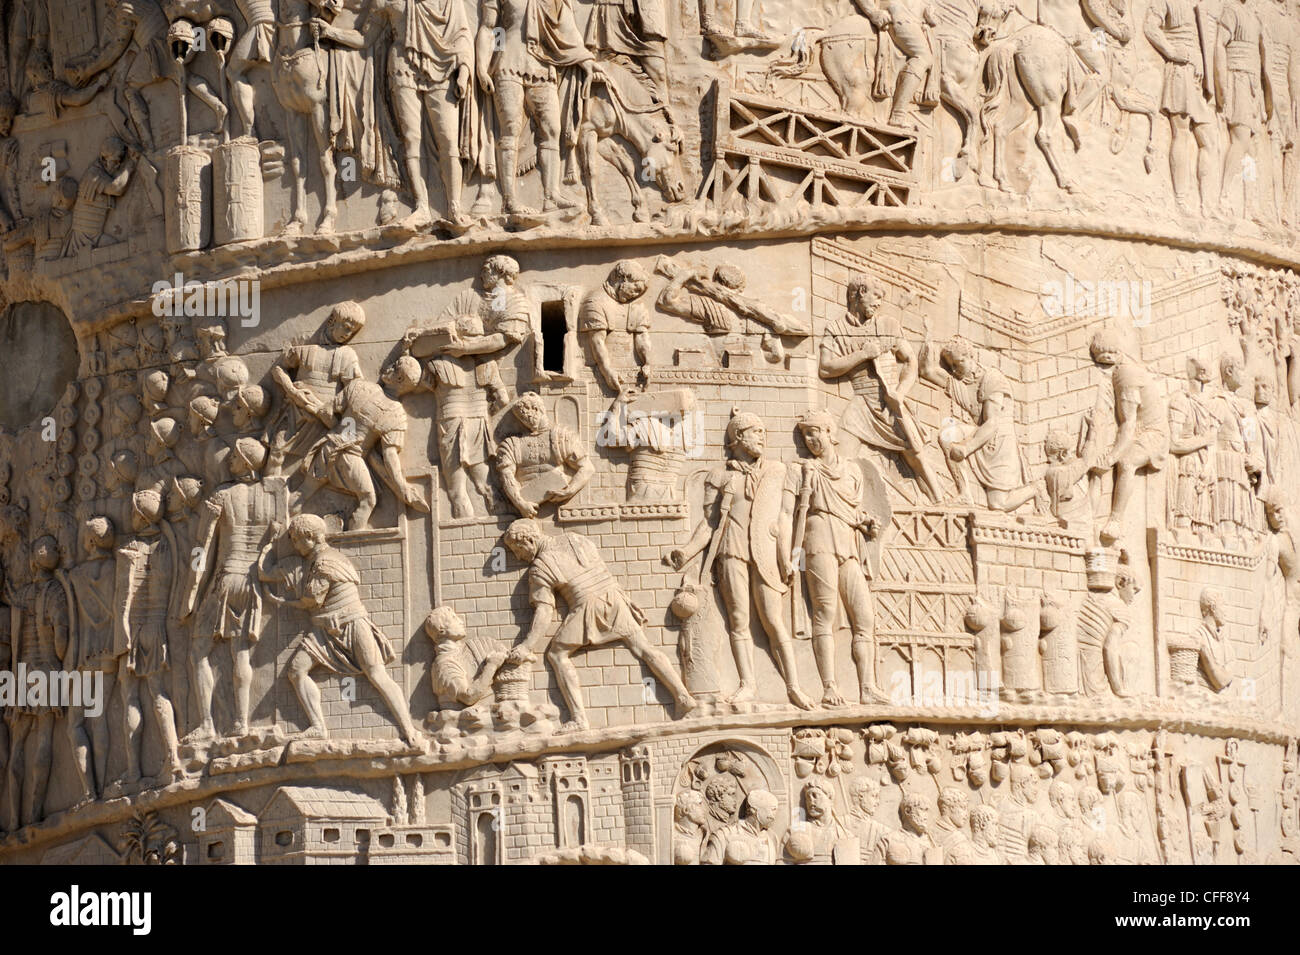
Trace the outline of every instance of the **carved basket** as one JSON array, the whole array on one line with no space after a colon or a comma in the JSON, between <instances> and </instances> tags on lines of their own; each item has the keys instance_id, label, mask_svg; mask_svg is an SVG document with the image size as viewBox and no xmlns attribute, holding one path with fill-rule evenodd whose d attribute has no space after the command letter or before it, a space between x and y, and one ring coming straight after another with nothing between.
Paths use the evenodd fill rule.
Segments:
<instances>
[{"instance_id":1,"label":"carved basket","mask_svg":"<svg viewBox=\"0 0 1300 955\"><path fill-rule=\"evenodd\" d=\"M1171 675L1174 684L1189 685L1195 682L1198 668L1199 653L1196 647L1169 647Z\"/></svg>"},{"instance_id":2,"label":"carved basket","mask_svg":"<svg viewBox=\"0 0 1300 955\"><path fill-rule=\"evenodd\" d=\"M1103 549L1089 549L1085 555L1085 564L1087 583L1090 590L1099 591L1108 591L1114 588L1118 560L1116 555L1111 551Z\"/></svg>"}]
</instances>

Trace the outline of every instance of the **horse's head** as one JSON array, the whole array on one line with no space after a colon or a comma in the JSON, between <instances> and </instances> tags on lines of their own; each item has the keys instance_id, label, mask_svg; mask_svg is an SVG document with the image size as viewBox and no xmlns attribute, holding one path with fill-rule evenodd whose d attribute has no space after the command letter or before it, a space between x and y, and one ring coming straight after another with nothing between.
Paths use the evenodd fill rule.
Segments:
<instances>
[{"instance_id":1,"label":"horse's head","mask_svg":"<svg viewBox=\"0 0 1300 955\"><path fill-rule=\"evenodd\" d=\"M675 126L667 123L656 123L650 144L643 158L653 173L655 181L666 201L673 204L686 198L685 177L681 161L683 142L680 132Z\"/></svg>"},{"instance_id":2,"label":"horse's head","mask_svg":"<svg viewBox=\"0 0 1300 955\"><path fill-rule=\"evenodd\" d=\"M980 0L973 39L978 46L986 47L999 37L1014 8L1014 0Z\"/></svg>"}]
</instances>

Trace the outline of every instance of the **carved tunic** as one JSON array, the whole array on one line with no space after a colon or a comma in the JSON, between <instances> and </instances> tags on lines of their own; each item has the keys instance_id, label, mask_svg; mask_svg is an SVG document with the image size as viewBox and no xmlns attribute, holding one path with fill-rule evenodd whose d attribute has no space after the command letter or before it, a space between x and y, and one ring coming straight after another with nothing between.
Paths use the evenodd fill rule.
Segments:
<instances>
[{"instance_id":1,"label":"carved tunic","mask_svg":"<svg viewBox=\"0 0 1300 955\"><path fill-rule=\"evenodd\" d=\"M1216 397L1213 407L1219 426L1217 434L1215 469L1216 478L1215 501L1215 514L1219 522L1227 521L1241 528L1256 529L1256 503L1247 466L1257 464L1252 453L1253 441L1248 441L1243 425L1247 418L1254 424L1254 406L1237 393L1223 393Z\"/></svg>"},{"instance_id":2,"label":"carved tunic","mask_svg":"<svg viewBox=\"0 0 1300 955\"><path fill-rule=\"evenodd\" d=\"M858 367L850 375L854 398L839 424L844 430L870 446L889 451L903 451L906 445L894 415L885 403L887 387L878 366L882 361L878 358ZM822 342L822 349L838 357L849 355L874 340L889 350L901 336L901 328L896 320L877 317L859 323L852 315L828 323Z\"/></svg>"},{"instance_id":3,"label":"carved tunic","mask_svg":"<svg viewBox=\"0 0 1300 955\"><path fill-rule=\"evenodd\" d=\"M489 426L490 411L486 392L475 384L475 362L469 357L440 356L427 363L425 377L437 397L437 424L439 451L444 468L475 465L490 460L496 447Z\"/></svg>"},{"instance_id":4,"label":"carved tunic","mask_svg":"<svg viewBox=\"0 0 1300 955\"><path fill-rule=\"evenodd\" d=\"M569 67L594 57L584 44L573 16L570 0L483 0L483 11L497 11L497 24L504 32L489 64L489 75L495 79L499 77L520 82L527 86L555 82L557 67Z\"/></svg>"},{"instance_id":5,"label":"carved tunic","mask_svg":"<svg viewBox=\"0 0 1300 955\"><path fill-rule=\"evenodd\" d=\"M785 489L798 497L805 480L810 490L804 544L804 550L810 555L833 554L841 564L849 560L860 560L860 532L857 527L865 520L862 511L863 490L861 474L856 465L841 459L831 466L822 458L790 465Z\"/></svg>"},{"instance_id":6,"label":"carved tunic","mask_svg":"<svg viewBox=\"0 0 1300 955\"><path fill-rule=\"evenodd\" d=\"M153 676L169 668L167 620L171 591L171 579L173 555L168 541L158 532L148 536L138 537L118 550L117 584L118 600L125 603L121 614L126 620L125 649L129 671L140 677Z\"/></svg>"},{"instance_id":7,"label":"carved tunic","mask_svg":"<svg viewBox=\"0 0 1300 955\"><path fill-rule=\"evenodd\" d=\"M354 564L340 551L327 545L320 548L312 558L301 585L314 624L320 632L305 633L299 646L318 664L335 673L357 674L376 666L386 665L395 659L395 653L387 637L370 619L359 594L360 576Z\"/></svg>"},{"instance_id":8,"label":"carved tunic","mask_svg":"<svg viewBox=\"0 0 1300 955\"><path fill-rule=\"evenodd\" d=\"M623 331L634 333L647 330L650 325L649 312L640 300L625 304L619 302L608 292L607 284L590 292L583 300L579 315L579 331L585 332L600 331Z\"/></svg>"},{"instance_id":9,"label":"carved tunic","mask_svg":"<svg viewBox=\"0 0 1300 955\"><path fill-rule=\"evenodd\" d=\"M497 469L511 473L520 484L525 484L539 476L567 466L576 469L580 467L586 456L575 435L567 429L558 426L554 426L538 433L509 436L501 444L497 453Z\"/></svg>"},{"instance_id":10,"label":"carved tunic","mask_svg":"<svg viewBox=\"0 0 1300 955\"><path fill-rule=\"evenodd\" d=\"M752 564L762 582L784 593L786 589L778 571L776 556L777 522L787 469L780 461L763 461L751 464L734 461L712 471L707 479L708 486L722 496L730 492L730 508L721 526L714 532L720 536L717 551L717 559L732 558Z\"/></svg>"},{"instance_id":11,"label":"carved tunic","mask_svg":"<svg viewBox=\"0 0 1300 955\"><path fill-rule=\"evenodd\" d=\"M68 669L113 671L116 667L116 658L113 651L113 640L115 601L115 565L111 558L84 561L68 571L66 578L75 611L72 622L76 635L77 659L67 661Z\"/></svg>"},{"instance_id":12,"label":"carved tunic","mask_svg":"<svg viewBox=\"0 0 1300 955\"><path fill-rule=\"evenodd\" d=\"M1223 111L1229 125L1242 125L1254 129L1259 127L1262 117L1261 61L1260 55L1261 27L1258 17L1237 0L1232 0L1225 7L1220 17L1220 27L1228 32L1229 38L1226 48L1227 88L1224 93Z\"/></svg>"},{"instance_id":13,"label":"carved tunic","mask_svg":"<svg viewBox=\"0 0 1300 955\"><path fill-rule=\"evenodd\" d=\"M947 394L969 417L977 426L984 423L984 402L999 396L1003 399L1003 409L996 431L979 449L964 459L980 484L990 490L1011 491L1027 483L1011 402L1011 389L1008 380L1000 371L991 368L984 370L977 380L963 381L949 377L946 388ZM975 432L972 427L968 432L968 437Z\"/></svg>"},{"instance_id":14,"label":"carved tunic","mask_svg":"<svg viewBox=\"0 0 1300 955\"><path fill-rule=\"evenodd\" d=\"M254 578L256 562L267 530L276 516L277 496L264 484L235 484L220 490L203 504L204 529L199 538L206 538L206 526L217 523L216 546L219 552L213 578L199 608L195 636L217 639L258 639L260 625L261 595Z\"/></svg>"},{"instance_id":15,"label":"carved tunic","mask_svg":"<svg viewBox=\"0 0 1300 955\"><path fill-rule=\"evenodd\" d=\"M58 643L67 636L70 621L68 603L65 591L58 581L50 578L35 581L25 586L19 595L20 625L16 640L17 651L13 656L12 664L15 670L22 665L29 674L37 672L53 675L64 668L58 654ZM62 707L29 703L24 706L14 706L13 712L39 715L45 713L63 714Z\"/></svg>"},{"instance_id":16,"label":"carved tunic","mask_svg":"<svg viewBox=\"0 0 1300 955\"><path fill-rule=\"evenodd\" d=\"M363 377L358 358L354 350L348 345L337 345L333 346L311 343L284 348L280 362L285 368L296 369L295 382L305 386L328 407L333 401L340 387L356 379Z\"/></svg>"},{"instance_id":17,"label":"carved tunic","mask_svg":"<svg viewBox=\"0 0 1300 955\"><path fill-rule=\"evenodd\" d=\"M271 0L236 0L236 4L245 22L249 46L247 59L253 62L270 62L274 51L275 41L275 15Z\"/></svg>"},{"instance_id":18,"label":"carved tunic","mask_svg":"<svg viewBox=\"0 0 1300 955\"><path fill-rule=\"evenodd\" d=\"M114 13L114 29L118 36L130 36L135 55L126 73L128 85L142 86L157 78L171 76L174 66L166 41L169 24L157 0L119 0Z\"/></svg>"},{"instance_id":19,"label":"carved tunic","mask_svg":"<svg viewBox=\"0 0 1300 955\"><path fill-rule=\"evenodd\" d=\"M585 43L588 48L607 54L620 54L632 57L663 56L662 42L668 33L660 0L596 0L586 30Z\"/></svg>"},{"instance_id":20,"label":"carved tunic","mask_svg":"<svg viewBox=\"0 0 1300 955\"><path fill-rule=\"evenodd\" d=\"M390 50L389 78L395 88L413 88L423 92L448 84L460 66L469 66L474 61L473 33L464 0L402 0L400 6L404 12L395 20L394 28L402 31Z\"/></svg>"},{"instance_id":21,"label":"carved tunic","mask_svg":"<svg viewBox=\"0 0 1300 955\"><path fill-rule=\"evenodd\" d=\"M1170 500L1170 512L1173 517L1186 519L1193 527L1208 528L1214 523L1214 496L1215 475L1213 445L1179 456ZM1170 398L1168 413L1171 434L1183 439L1204 436L1216 427L1217 423L1208 405L1200 395L1179 392Z\"/></svg>"},{"instance_id":22,"label":"carved tunic","mask_svg":"<svg viewBox=\"0 0 1300 955\"><path fill-rule=\"evenodd\" d=\"M555 638L556 644L573 647L595 645L625 638L639 630L641 617L610 573L596 547L584 537L566 533L544 539L531 566L528 577L529 600L532 606L546 605L554 608L556 594L562 597L569 609Z\"/></svg>"},{"instance_id":23,"label":"carved tunic","mask_svg":"<svg viewBox=\"0 0 1300 955\"><path fill-rule=\"evenodd\" d=\"M1160 107L1162 111L1171 116L1189 116L1194 123L1205 123L1212 119L1209 105L1202 94L1203 67L1195 9L1191 0L1153 0L1147 15L1157 17L1166 42L1183 62L1164 61Z\"/></svg>"}]
</instances>

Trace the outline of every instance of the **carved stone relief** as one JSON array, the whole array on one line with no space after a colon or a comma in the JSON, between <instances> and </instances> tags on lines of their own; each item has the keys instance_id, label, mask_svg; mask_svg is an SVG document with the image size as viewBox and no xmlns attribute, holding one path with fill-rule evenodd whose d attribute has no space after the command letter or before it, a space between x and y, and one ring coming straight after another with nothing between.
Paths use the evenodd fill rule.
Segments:
<instances>
[{"instance_id":1,"label":"carved stone relief","mask_svg":"<svg viewBox=\"0 0 1300 955\"><path fill-rule=\"evenodd\" d=\"M791 2L505 0L45 0L5 6L0 84L0 780L0 861L152 864L390 862L442 864L1237 864L1294 860L1300 848L1300 558L1293 538L1300 466L1295 62L1299 11L1274 0Z\"/></svg>"}]
</instances>

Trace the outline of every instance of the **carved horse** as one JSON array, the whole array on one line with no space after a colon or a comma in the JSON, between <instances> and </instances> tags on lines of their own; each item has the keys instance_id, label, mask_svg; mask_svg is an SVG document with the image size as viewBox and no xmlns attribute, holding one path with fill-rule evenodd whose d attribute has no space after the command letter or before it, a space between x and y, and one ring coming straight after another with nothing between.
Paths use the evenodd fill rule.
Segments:
<instances>
[{"instance_id":1,"label":"carved horse","mask_svg":"<svg viewBox=\"0 0 1300 955\"><path fill-rule=\"evenodd\" d=\"M934 50L936 67L940 72L939 100L956 118L960 134L960 143L954 166L954 179L959 181L965 174L973 157L979 154L979 115L977 94L982 55L974 40L980 4L978 0L937 0L930 6L935 21L931 27L931 42Z\"/></svg>"},{"instance_id":2,"label":"carved horse","mask_svg":"<svg viewBox=\"0 0 1300 955\"><path fill-rule=\"evenodd\" d=\"M604 224L608 220L596 196L597 155L602 156L620 173L628 186L634 208L633 219L639 222L647 221L649 217L633 160L612 138L616 136L628 143L641 160L641 180L646 182L651 175L667 202L674 203L686 198L685 176L681 165L682 139L665 105L655 97L637 75L617 58L602 60L584 97L577 146L579 163L586 190L587 208L593 224Z\"/></svg>"},{"instance_id":3,"label":"carved horse","mask_svg":"<svg viewBox=\"0 0 1300 955\"><path fill-rule=\"evenodd\" d=\"M840 110L847 115L862 118L868 117L873 87L892 90L892 79L882 76L873 77L873 69L867 51L867 39L874 29L865 15L853 14L822 29L807 28L792 41L792 57L770 66L766 80L769 87L773 76L788 78L803 76L811 70L815 60L819 60L822 73L838 100ZM937 15L931 34L940 70L940 100L953 114L958 124L961 140L957 160L956 178L961 178L978 148L972 141L979 129L976 92L981 55L973 40L977 20L978 0L939 0L933 5Z\"/></svg>"},{"instance_id":4,"label":"carved horse","mask_svg":"<svg viewBox=\"0 0 1300 955\"><path fill-rule=\"evenodd\" d=\"M277 21L277 50L273 66L272 85L278 99L286 111L289 164L292 176L291 218L284 230L284 234L299 234L306 226L306 179L304 168L309 135L318 152L324 192L321 216L316 231L321 234L333 231L337 213L335 166L328 110L329 82L329 53L320 47L319 38L313 33L312 19L320 15L307 0L280 0L280 17Z\"/></svg>"},{"instance_id":5,"label":"carved horse","mask_svg":"<svg viewBox=\"0 0 1300 955\"><path fill-rule=\"evenodd\" d=\"M1028 122L1031 110L1037 117L1035 142L1050 167L1060 189L1076 194L1080 189L1065 168L1058 153L1057 127L1063 127L1076 151L1082 146L1076 115L1097 98L1103 87L1100 79L1086 68L1076 51L1062 35L1051 28L1030 22L1016 10L1013 0L981 0L973 39L984 51L982 125L993 146L992 177L998 189L1009 191L1005 152L1008 135Z\"/></svg>"}]
</instances>

